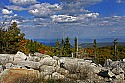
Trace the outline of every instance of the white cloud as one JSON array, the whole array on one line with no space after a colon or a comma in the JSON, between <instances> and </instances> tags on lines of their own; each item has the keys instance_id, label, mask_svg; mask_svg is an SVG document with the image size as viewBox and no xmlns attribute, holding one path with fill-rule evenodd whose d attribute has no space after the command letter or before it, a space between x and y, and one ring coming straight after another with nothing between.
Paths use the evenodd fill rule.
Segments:
<instances>
[{"instance_id":1,"label":"white cloud","mask_svg":"<svg viewBox=\"0 0 125 83\"><path fill-rule=\"evenodd\" d=\"M10 2L16 5L25 5L34 4L38 2L35 0L9 0Z\"/></svg>"},{"instance_id":2,"label":"white cloud","mask_svg":"<svg viewBox=\"0 0 125 83\"><path fill-rule=\"evenodd\" d=\"M51 16L52 20L52 21L57 22L75 22L79 20L82 20L90 18L90 19L97 18L99 15L99 13L91 13L87 14L83 14L78 16L74 16L64 15L55 15Z\"/></svg>"},{"instance_id":3,"label":"white cloud","mask_svg":"<svg viewBox=\"0 0 125 83\"><path fill-rule=\"evenodd\" d=\"M47 17L54 14L55 13L57 13L55 12L61 10L61 6L57 4L52 5L48 3L44 3L40 4L37 4L30 6L29 10L30 9L28 12L33 15L39 17Z\"/></svg>"},{"instance_id":4,"label":"white cloud","mask_svg":"<svg viewBox=\"0 0 125 83\"><path fill-rule=\"evenodd\" d=\"M77 20L77 17L70 16L66 15L55 15L51 16L51 17L54 22L73 22Z\"/></svg>"},{"instance_id":5,"label":"white cloud","mask_svg":"<svg viewBox=\"0 0 125 83\"><path fill-rule=\"evenodd\" d=\"M123 0L116 0L117 3L123 3L125 1Z\"/></svg>"},{"instance_id":6,"label":"white cloud","mask_svg":"<svg viewBox=\"0 0 125 83\"><path fill-rule=\"evenodd\" d=\"M14 21L15 22L18 24L22 23L16 20L12 20L11 23L11 25Z\"/></svg>"},{"instance_id":7,"label":"white cloud","mask_svg":"<svg viewBox=\"0 0 125 83\"><path fill-rule=\"evenodd\" d=\"M103 0L61 0L63 4L62 4L63 7L61 13L64 14L75 15L76 14L90 12L86 10L85 12L84 6L85 8L86 6L94 4L102 1ZM65 3L63 3L63 2L64 2ZM70 10L70 11L69 12L69 10ZM82 10L82 11L81 12L81 10ZM84 10L84 11L83 12L83 10Z\"/></svg>"},{"instance_id":8,"label":"white cloud","mask_svg":"<svg viewBox=\"0 0 125 83\"><path fill-rule=\"evenodd\" d=\"M91 13L83 15L88 18L97 18L99 15L99 13Z\"/></svg>"},{"instance_id":9,"label":"white cloud","mask_svg":"<svg viewBox=\"0 0 125 83\"><path fill-rule=\"evenodd\" d=\"M11 14L13 13L12 10L10 11L7 9L2 9L2 14L8 14L6 15Z\"/></svg>"},{"instance_id":10,"label":"white cloud","mask_svg":"<svg viewBox=\"0 0 125 83\"><path fill-rule=\"evenodd\" d=\"M14 14L14 16L17 16L17 14Z\"/></svg>"},{"instance_id":11,"label":"white cloud","mask_svg":"<svg viewBox=\"0 0 125 83\"><path fill-rule=\"evenodd\" d=\"M8 8L7 9L15 10L18 11L27 10L27 8L25 8L18 6L14 5L10 5L8 6L4 6Z\"/></svg>"}]
</instances>

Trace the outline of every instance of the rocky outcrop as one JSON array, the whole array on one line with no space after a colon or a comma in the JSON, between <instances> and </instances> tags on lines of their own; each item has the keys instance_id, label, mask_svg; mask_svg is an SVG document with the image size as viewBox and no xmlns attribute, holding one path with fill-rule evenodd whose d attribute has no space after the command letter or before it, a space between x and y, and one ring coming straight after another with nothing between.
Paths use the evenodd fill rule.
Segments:
<instances>
[{"instance_id":1,"label":"rocky outcrop","mask_svg":"<svg viewBox=\"0 0 125 83\"><path fill-rule=\"evenodd\" d=\"M35 70L21 69L5 69L0 75L0 83L39 83L40 77L39 71Z\"/></svg>"},{"instance_id":2,"label":"rocky outcrop","mask_svg":"<svg viewBox=\"0 0 125 83\"><path fill-rule=\"evenodd\" d=\"M17 61L26 60L27 56L23 53L19 51L18 51L16 55L14 57L14 61Z\"/></svg>"},{"instance_id":3,"label":"rocky outcrop","mask_svg":"<svg viewBox=\"0 0 125 83\"><path fill-rule=\"evenodd\" d=\"M35 83L44 83L43 80L51 80L55 82L58 81L58 83L62 83L59 81L63 81L65 83L123 83L125 82L124 78L125 79L124 75L125 73L125 61L113 61L110 59L106 60L106 61L103 67L102 66L98 64L92 63L92 61L82 59L67 57L62 57L60 58L56 56L51 57L48 55L42 54L37 52L33 54L25 55L25 54L21 52L17 52L17 54L10 54L12 55L6 54L0 54L0 83L33 83L35 80Z\"/></svg>"}]
</instances>

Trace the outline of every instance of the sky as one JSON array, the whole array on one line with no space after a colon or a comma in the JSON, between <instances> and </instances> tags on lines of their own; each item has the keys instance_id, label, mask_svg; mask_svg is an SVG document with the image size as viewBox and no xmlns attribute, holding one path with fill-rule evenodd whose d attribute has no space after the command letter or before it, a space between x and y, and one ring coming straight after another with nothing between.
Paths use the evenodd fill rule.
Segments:
<instances>
[{"instance_id":1,"label":"sky","mask_svg":"<svg viewBox=\"0 0 125 83\"><path fill-rule=\"evenodd\" d=\"M61 38L69 36L70 38L79 37L80 39L89 38L108 38L125 37L125 0L0 0L0 21L1 25L5 20L6 27L8 26L13 22L17 22L18 26L21 30L21 32L25 33L25 37L29 39L52 39Z\"/></svg>"}]
</instances>

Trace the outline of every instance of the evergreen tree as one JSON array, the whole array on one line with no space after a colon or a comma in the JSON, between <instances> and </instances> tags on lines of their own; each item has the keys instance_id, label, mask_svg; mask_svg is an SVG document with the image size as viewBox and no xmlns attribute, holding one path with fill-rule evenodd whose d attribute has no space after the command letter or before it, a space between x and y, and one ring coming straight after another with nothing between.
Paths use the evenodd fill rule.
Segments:
<instances>
[{"instance_id":1,"label":"evergreen tree","mask_svg":"<svg viewBox=\"0 0 125 83\"><path fill-rule=\"evenodd\" d=\"M64 52L65 56L69 56L71 54L70 49L70 40L68 36L65 40L64 48Z\"/></svg>"},{"instance_id":2,"label":"evergreen tree","mask_svg":"<svg viewBox=\"0 0 125 83\"><path fill-rule=\"evenodd\" d=\"M17 53L15 52L19 51L19 43L23 38L24 40L24 34L20 33L20 29L17 27L17 23L15 22L14 22L5 30L4 31L4 35L1 37L3 37L2 40L2 47L3 53Z\"/></svg>"}]
</instances>

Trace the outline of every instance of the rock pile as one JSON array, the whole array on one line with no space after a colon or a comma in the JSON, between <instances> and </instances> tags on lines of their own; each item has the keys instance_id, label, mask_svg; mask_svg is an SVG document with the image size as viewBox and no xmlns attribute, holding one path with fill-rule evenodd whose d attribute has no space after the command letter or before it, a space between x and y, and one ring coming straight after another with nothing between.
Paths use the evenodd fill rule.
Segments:
<instances>
[{"instance_id":1,"label":"rock pile","mask_svg":"<svg viewBox=\"0 0 125 83\"><path fill-rule=\"evenodd\" d=\"M95 64L90 61L85 61L84 59L80 59L67 57L62 57L60 58L55 56L51 57L49 55L45 55L40 53L35 53L31 55L25 55L25 54L21 52L16 52L18 53L14 55L6 54L0 54L0 83L44 83L44 80L54 80L63 81L63 82L64 83L125 83L124 76L125 72L125 62L123 61L113 61L109 59L106 61L103 67L100 65ZM62 82L58 82L58 83L62 83Z\"/></svg>"}]
</instances>

